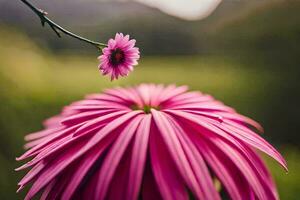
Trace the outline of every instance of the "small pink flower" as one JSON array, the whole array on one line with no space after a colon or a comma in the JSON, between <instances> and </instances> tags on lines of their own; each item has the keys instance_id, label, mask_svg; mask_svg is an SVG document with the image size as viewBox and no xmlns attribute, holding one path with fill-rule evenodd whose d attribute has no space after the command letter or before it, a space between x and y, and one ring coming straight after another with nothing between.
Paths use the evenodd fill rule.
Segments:
<instances>
[{"instance_id":1,"label":"small pink flower","mask_svg":"<svg viewBox=\"0 0 300 200\"><path fill-rule=\"evenodd\" d=\"M257 150L265 153L272 157L286 169L285 160L270 144L252 130L262 130L261 126L256 122L238 113L233 109L216 100L212 96L197 92L188 92L186 86L178 87L171 85L167 86L150 84L143 84L132 88L118 88L107 90L103 93L89 95L83 100L74 103L64 108L61 114L46 121L44 130L26 136L28 151L17 160L32 159L17 170L32 168L19 183L20 189L26 186L31 186L25 199L29 200L41 193L41 199L60 199L117 200L121 199L129 200L142 199L157 200L164 199L168 200L175 199L188 200L190 196L202 200L220 200L221 196L214 183L215 180L219 181L225 194L233 200L249 199L270 200L278 199L276 187L270 175Z\"/></svg>"},{"instance_id":2,"label":"small pink flower","mask_svg":"<svg viewBox=\"0 0 300 200\"><path fill-rule=\"evenodd\" d=\"M108 42L108 46L103 49L103 55L102 55L97 58L101 61L100 62L99 68L103 75L107 75L108 73L111 77L111 80L118 79L119 76L127 76L134 68L132 67L138 64L137 60L140 58L140 54L139 49L135 46L136 40L132 39L133 40L129 40L129 35L125 35L125 36L121 33L117 33L115 37L115 39L110 39Z\"/></svg>"}]
</instances>

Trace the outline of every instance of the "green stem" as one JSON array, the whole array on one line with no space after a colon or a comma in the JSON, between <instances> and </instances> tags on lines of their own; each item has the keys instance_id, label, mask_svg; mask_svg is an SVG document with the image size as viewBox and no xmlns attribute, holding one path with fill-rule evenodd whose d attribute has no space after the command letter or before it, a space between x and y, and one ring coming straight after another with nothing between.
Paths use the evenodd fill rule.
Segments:
<instances>
[{"instance_id":1,"label":"green stem","mask_svg":"<svg viewBox=\"0 0 300 200\"><path fill-rule=\"evenodd\" d=\"M26 5L40 18L43 27L46 23L51 27L51 29L58 35L56 36L61 37L59 30L60 31L69 36L74 38L92 45L101 50L102 48L107 46L106 44L93 41L80 36L73 33L67 30L56 23L54 22L46 16L47 14L48 13L36 7L26 0L20 0Z\"/></svg>"}]
</instances>

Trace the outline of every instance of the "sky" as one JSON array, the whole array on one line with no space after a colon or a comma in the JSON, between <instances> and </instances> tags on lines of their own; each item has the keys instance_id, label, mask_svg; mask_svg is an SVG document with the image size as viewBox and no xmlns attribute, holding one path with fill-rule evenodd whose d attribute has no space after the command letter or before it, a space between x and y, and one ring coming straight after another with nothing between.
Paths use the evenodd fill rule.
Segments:
<instances>
[{"instance_id":1,"label":"sky","mask_svg":"<svg viewBox=\"0 0 300 200\"><path fill-rule=\"evenodd\" d=\"M134 0L136 1L147 5L153 7L157 8L162 11L170 15L171 15L182 18L186 20L198 20L203 18L209 15L221 2L221 0Z\"/></svg>"}]
</instances>

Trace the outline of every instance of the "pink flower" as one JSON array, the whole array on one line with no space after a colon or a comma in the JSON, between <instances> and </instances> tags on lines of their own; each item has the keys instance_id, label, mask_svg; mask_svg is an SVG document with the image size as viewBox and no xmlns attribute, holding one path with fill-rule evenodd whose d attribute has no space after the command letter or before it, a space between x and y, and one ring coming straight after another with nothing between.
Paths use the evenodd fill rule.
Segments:
<instances>
[{"instance_id":1,"label":"pink flower","mask_svg":"<svg viewBox=\"0 0 300 200\"><path fill-rule=\"evenodd\" d=\"M143 199L188 199L191 194L197 199L208 200L221 198L219 192L214 185L215 181L221 183L223 191L233 200L248 199L254 199L267 200L278 199L276 188L266 167L256 150L262 151L276 160L286 169L286 163L282 156L267 142L253 131L253 127L262 132L260 125L252 120L235 112L232 108L226 106L209 95L198 92L187 92L187 87L168 86L149 84L144 84L131 88L117 88L107 90L103 93L89 95L83 100L74 103L64 108L61 114L46 121L44 130L26 136L28 151L17 160L32 159L16 170L32 168L19 183L20 189L32 183L25 199L31 199L42 190L42 199L87 199L91 200L114 199L138 199L140 194Z\"/></svg>"},{"instance_id":2,"label":"pink flower","mask_svg":"<svg viewBox=\"0 0 300 200\"><path fill-rule=\"evenodd\" d=\"M105 75L109 74L111 76L111 80L118 79L119 76L126 76L130 73L129 72L133 71L133 66L137 65L138 63L137 61L140 57L139 53L140 53L138 48L134 47L136 42L134 39L130 40L129 39L129 35L124 36L122 33L117 33L115 37L115 39L110 39L108 42L108 46L103 49L103 55L99 56L100 63L99 68L103 75Z\"/></svg>"}]
</instances>

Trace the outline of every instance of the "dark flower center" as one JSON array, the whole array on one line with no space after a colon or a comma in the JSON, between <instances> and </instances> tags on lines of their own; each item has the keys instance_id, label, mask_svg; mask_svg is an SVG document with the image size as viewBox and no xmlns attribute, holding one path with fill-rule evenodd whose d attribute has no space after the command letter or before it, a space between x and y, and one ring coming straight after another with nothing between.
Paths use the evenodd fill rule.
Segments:
<instances>
[{"instance_id":1,"label":"dark flower center","mask_svg":"<svg viewBox=\"0 0 300 200\"><path fill-rule=\"evenodd\" d=\"M125 58L124 53L121 49L117 48L119 49L112 50L110 58L110 63L111 61L112 65L116 66L121 63L123 63L123 62Z\"/></svg>"}]
</instances>

